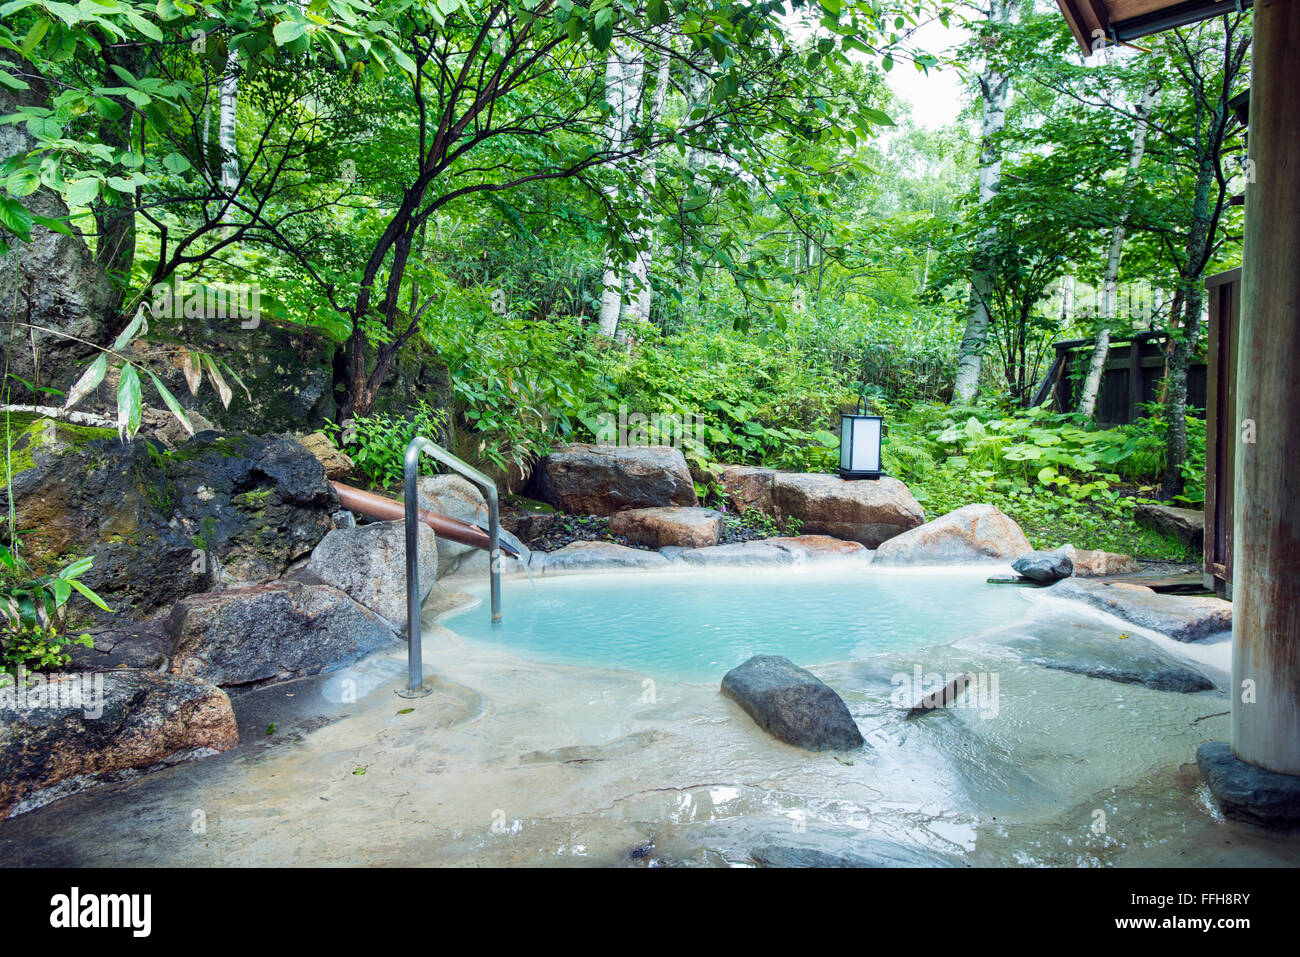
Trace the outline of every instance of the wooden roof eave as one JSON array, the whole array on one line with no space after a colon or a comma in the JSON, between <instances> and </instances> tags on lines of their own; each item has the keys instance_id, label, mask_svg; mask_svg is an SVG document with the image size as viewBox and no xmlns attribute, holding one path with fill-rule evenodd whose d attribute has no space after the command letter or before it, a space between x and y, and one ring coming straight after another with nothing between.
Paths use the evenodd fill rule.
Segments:
<instances>
[{"instance_id":1,"label":"wooden roof eave","mask_svg":"<svg viewBox=\"0 0 1300 957\"><path fill-rule=\"evenodd\" d=\"M1127 2L1116 0L1058 0L1058 4L1075 38L1086 56L1094 52L1094 44L1103 45L1122 43L1177 27L1251 8L1254 0L1140 0ZM1112 20L1111 12L1117 7L1130 15Z\"/></svg>"}]
</instances>

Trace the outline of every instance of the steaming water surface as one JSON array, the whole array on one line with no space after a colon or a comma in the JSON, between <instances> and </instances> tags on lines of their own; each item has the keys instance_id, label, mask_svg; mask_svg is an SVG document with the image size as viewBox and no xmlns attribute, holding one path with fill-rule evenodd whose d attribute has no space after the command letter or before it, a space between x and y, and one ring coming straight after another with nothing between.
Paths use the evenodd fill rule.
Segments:
<instances>
[{"instance_id":1,"label":"steaming water surface","mask_svg":"<svg viewBox=\"0 0 1300 957\"><path fill-rule=\"evenodd\" d=\"M780 654L805 667L858 659L944 644L1024 617L1029 605L1019 588L988 585L986 569L907 574L850 566L829 569L823 566L812 569L734 569L688 573L576 575L535 581L503 581L503 623L493 627L483 604L455 611L441 621L456 633L536 660L625 669L649 676L714 683L728 670L755 654ZM464 589L477 597L486 598L487 582Z\"/></svg>"}]
</instances>

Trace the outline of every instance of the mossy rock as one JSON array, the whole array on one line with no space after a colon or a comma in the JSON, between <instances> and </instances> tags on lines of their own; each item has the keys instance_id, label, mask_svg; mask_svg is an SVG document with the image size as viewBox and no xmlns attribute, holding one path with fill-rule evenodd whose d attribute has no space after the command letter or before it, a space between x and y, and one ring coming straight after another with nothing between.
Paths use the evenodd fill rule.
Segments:
<instances>
[{"instance_id":1,"label":"mossy rock","mask_svg":"<svg viewBox=\"0 0 1300 957\"><path fill-rule=\"evenodd\" d=\"M0 488L8 488L11 475L17 475L33 467L35 453L40 450L66 446L78 447L95 440L113 440L116 436L116 430L68 423L34 413L8 413L5 419L0 419L0 425L4 430L8 450L7 467L0 475Z\"/></svg>"},{"instance_id":2,"label":"mossy rock","mask_svg":"<svg viewBox=\"0 0 1300 957\"><path fill-rule=\"evenodd\" d=\"M307 554L331 528L338 501L317 459L287 436L259 437L201 432L173 453L143 438L130 443L99 437L78 443L43 440L43 426L35 423L39 445L27 438L30 459L0 494L5 512L12 494L21 553L38 573L52 571L81 556L90 555L95 563L83 579L121 616L137 620L154 616L183 596L221 584L257 584L279 578L293 561ZM97 621L109 617L76 598Z\"/></svg>"}]
</instances>

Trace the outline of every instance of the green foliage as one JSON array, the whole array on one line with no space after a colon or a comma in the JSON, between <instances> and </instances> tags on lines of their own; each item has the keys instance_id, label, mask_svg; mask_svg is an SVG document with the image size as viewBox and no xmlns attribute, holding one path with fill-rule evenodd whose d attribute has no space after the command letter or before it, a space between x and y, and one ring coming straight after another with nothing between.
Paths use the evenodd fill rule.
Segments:
<instances>
[{"instance_id":1,"label":"green foliage","mask_svg":"<svg viewBox=\"0 0 1300 957\"><path fill-rule=\"evenodd\" d=\"M426 400L419 399L412 414L403 417L381 414L354 417L345 424L328 423L324 430L353 461L357 469L374 487L400 488L403 484L405 451L412 439L419 435L436 439L442 435L447 425L447 410L431 408ZM421 456L419 470L421 474L435 474L436 468L433 459Z\"/></svg>"},{"instance_id":2,"label":"green foliage","mask_svg":"<svg viewBox=\"0 0 1300 957\"><path fill-rule=\"evenodd\" d=\"M887 470L909 484L929 515L939 515L968 503L992 503L1018 521L1035 547L1054 547L1068 541L1082 548L1096 548L1170 560L1196 559L1175 541L1136 527L1131 516L1135 504L1149 500L1163 468L1165 420L1154 414L1131 424L1106 430L1091 429L1077 416L1052 413L1040 408L999 414L992 409L918 406L891 424L882 454ZM1200 473L1193 464L1188 467L1189 500L1203 494L1204 421L1188 418L1190 459L1200 461Z\"/></svg>"},{"instance_id":3,"label":"green foliage","mask_svg":"<svg viewBox=\"0 0 1300 957\"><path fill-rule=\"evenodd\" d=\"M802 526L801 520L791 517L781 520L755 509L750 509L742 513L727 512L723 517L724 539L736 538L743 540L767 538L781 536L799 536Z\"/></svg>"},{"instance_id":4,"label":"green foliage","mask_svg":"<svg viewBox=\"0 0 1300 957\"><path fill-rule=\"evenodd\" d=\"M70 645L90 647L93 642L87 634L71 637L64 634L67 623L67 604L73 593L79 593L98 608L109 610L103 600L79 579L92 567L92 557L80 558L51 575L35 575L15 548L0 544L0 639L0 669L14 674L20 666L28 671L58 669L68 664Z\"/></svg>"}]
</instances>

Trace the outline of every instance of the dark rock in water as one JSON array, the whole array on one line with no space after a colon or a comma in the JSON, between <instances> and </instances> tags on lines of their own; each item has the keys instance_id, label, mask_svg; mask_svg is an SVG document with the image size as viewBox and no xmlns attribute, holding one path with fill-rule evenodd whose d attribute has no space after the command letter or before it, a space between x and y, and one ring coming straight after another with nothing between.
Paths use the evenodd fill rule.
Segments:
<instances>
[{"instance_id":1,"label":"dark rock in water","mask_svg":"<svg viewBox=\"0 0 1300 957\"><path fill-rule=\"evenodd\" d=\"M1147 587L1125 582L1101 582L1071 577L1052 586L1050 595L1078 600L1137 625L1161 632L1178 641L1193 641L1232 628L1232 604L1219 598L1186 596L1158 593Z\"/></svg>"},{"instance_id":2,"label":"dark rock in water","mask_svg":"<svg viewBox=\"0 0 1300 957\"><path fill-rule=\"evenodd\" d=\"M290 581L187 596L175 605L166 626L175 644L170 672L224 686L239 685L313 674L357 660L398 640L395 632L382 617L357 604L338 588Z\"/></svg>"},{"instance_id":3,"label":"dark rock in water","mask_svg":"<svg viewBox=\"0 0 1300 957\"><path fill-rule=\"evenodd\" d=\"M813 751L854 749L863 746L864 740L846 705L839 695L810 672L797 666L784 656L761 655L752 657L726 674L721 683L721 692L734 700L766 731L784 742Z\"/></svg>"},{"instance_id":4,"label":"dark rock in water","mask_svg":"<svg viewBox=\"0 0 1300 957\"><path fill-rule=\"evenodd\" d=\"M889 842L874 841L864 844L855 844L852 850L844 853L832 853L811 848L780 845L769 845L751 851L751 857L758 866L769 868L870 868L893 867L954 867L954 862L945 856Z\"/></svg>"},{"instance_id":5,"label":"dark rock in water","mask_svg":"<svg viewBox=\"0 0 1300 957\"><path fill-rule=\"evenodd\" d=\"M67 556L89 555L95 561L83 581L102 596L117 614L102 613L74 595L72 611L116 627L124 620L143 620L159 614L179 598L217 585L262 583L280 577L295 560L307 554L332 527L338 500L317 458L299 444L283 436L259 437L202 432L171 453L142 439L124 445L104 430L75 430L60 426L50 434L41 419L20 435L15 447L16 468L10 488L0 492L0 509L12 496L18 528L29 530L23 537L26 557L38 572L56 571Z\"/></svg>"},{"instance_id":6,"label":"dark rock in water","mask_svg":"<svg viewBox=\"0 0 1300 957\"><path fill-rule=\"evenodd\" d=\"M1074 570L1072 557L1061 549L1052 551L1032 551L1016 559L1012 564L1013 569L1022 576L1033 581L1047 583L1070 577Z\"/></svg>"},{"instance_id":7,"label":"dark rock in water","mask_svg":"<svg viewBox=\"0 0 1300 957\"><path fill-rule=\"evenodd\" d=\"M1232 753L1230 746L1223 742L1208 742L1197 748L1197 763L1222 811L1228 817L1276 830L1294 830L1300 827L1300 776L1277 773L1245 762Z\"/></svg>"},{"instance_id":8,"label":"dark rock in water","mask_svg":"<svg viewBox=\"0 0 1300 957\"><path fill-rule=\"evenodd\" d=\"M1134 507L1134 520L1138 525L1150 528L1163 534L1173 537L1191 549L1198 550L1202 548L1204 537L1204 513L1198 510L1155 504L1140 504Z\"/></svg>"},{"instance_id":9,"label":"dark rock in water","mask_svg":"<svg viewBox=\"0 0 1300 957\"><path fill-rule=\"evenodd\" d=\"M949 682L944 688L925 696L906 712L904 720L909 720L949 706L955 702L958 696L977 676L968 673L960 675Z\"/></svg>"},{"instance_id":10,"label":"dark rock in water","mask_svg":"<svg viewBox=\"0 0 1300 957\"><path fill-rule=\"evenodd\" d=\"M226 693L207 684L151 672L123 669L88 676L76 675L35 676L44 688L40 701L26 700L26 708L6 699L17 694L13 684L0 691L0 796L0 819L125 773L227 750L238 744L236 721Z\"/></svg>"}]
</instances>

